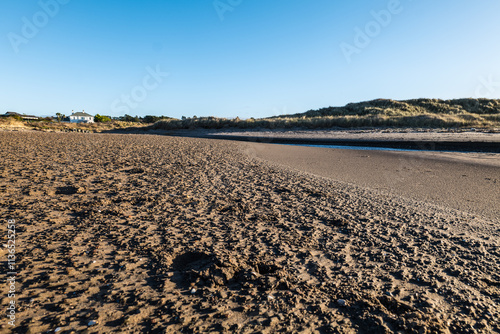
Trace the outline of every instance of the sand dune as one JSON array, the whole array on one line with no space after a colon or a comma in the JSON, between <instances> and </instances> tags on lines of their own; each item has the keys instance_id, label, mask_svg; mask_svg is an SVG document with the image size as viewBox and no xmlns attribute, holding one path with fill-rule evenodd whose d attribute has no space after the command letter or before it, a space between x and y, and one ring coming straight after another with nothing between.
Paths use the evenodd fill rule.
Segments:
<instances>
[{"instance_id":1,"label":"sand dune","mask_svg":"<svg viewBox=\"0 0 500 334\"><path fill-rule=\"evenodd\" d=\"M267 162L257 156L255 147L248 143L148 135L70 134L23 132L0 132L0 207L2 219L16 219L18 267L16 328L2 322L3 332L38 333L60 329L59 333L81 332L96 333L159 333L242 332L363 333L500 332L500 273L500 229L497 221L477 214L383 193L375 189L317 176ZM9 298L3 297L2 308Z\"/></svg>"}]
</instances>

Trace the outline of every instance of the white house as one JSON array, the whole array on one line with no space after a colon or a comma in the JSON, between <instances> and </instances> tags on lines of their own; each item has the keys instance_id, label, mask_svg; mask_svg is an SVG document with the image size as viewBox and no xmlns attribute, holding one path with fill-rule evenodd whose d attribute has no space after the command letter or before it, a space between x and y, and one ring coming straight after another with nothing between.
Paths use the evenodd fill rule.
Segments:
<instances>
[{"instance_id":1,"label":"white house","mask_svg":"<svg viewBox=\"0 0 500 334\"><path fill-rule=\"evenodd\" d=\"M69 116L70 123L92 123L94 122L94 118L93 116L82 111L83 112L73 112L72 115Z\"/></svg>"}]
</instances>

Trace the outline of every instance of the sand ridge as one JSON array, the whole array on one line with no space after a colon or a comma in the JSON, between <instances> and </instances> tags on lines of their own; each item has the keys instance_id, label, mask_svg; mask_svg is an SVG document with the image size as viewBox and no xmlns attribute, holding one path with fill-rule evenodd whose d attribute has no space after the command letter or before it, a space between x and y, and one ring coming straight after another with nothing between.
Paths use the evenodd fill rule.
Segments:
<instances>
[{"instance_id":1,"label":"sand ridge","mask_svg":"<svg viewBox=\"0 0 500 334\"><path fill-rule=\"evenodd\" d=\"M391 196L383 196L375 191L286 169L266 163L252 156L251 148L245 143L148 135L14 133L0 132L2 158L0 165L1 216L18 220L19 264L18 325L13 331L19 333L52 331L101 333L118 332L239 332L243 333L264 332L342 333L429 332L499 332L500 262L500 231L497 223L465 213ZM10 331L3 323L2 331Z\"/></svg>"}]
</instances>

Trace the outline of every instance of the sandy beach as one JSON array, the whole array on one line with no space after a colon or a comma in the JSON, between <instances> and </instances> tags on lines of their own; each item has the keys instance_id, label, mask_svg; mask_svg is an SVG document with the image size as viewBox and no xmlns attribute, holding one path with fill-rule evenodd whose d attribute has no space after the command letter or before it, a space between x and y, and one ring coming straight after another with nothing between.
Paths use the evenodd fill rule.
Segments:
<instances>
[{"instance_id":1,"label":"sandy beach","mask_svg":"<svg viewBox=\"0 0 500 334\"><path fill-rule=\"evenodd\" d=\"M265 138L292 138L315 139L330 139L363 140L409 141L442 141L465 142L500 142L500 130L495 131L491 130L471 129L389 129L360 129L356 130L352 129L342 130L287 130L283 129L271 130L245 131L216 131L218 130L207 131L207 134L212 135L254 136Z\"/></svg>"},{"instance_id":2,"label":"sandy beach","mask_svg":"<svg viewBox=\"0 0 500 334\"><path fill-rule=\"evenodd\" d=\"M16 326L10 326L4 316L1 331L7 333L114 333L279 333L500 333L500 224L499 217L500 169L497 155L349 151L155 135L21 132L0 132L0 210L3 223L3 245L7 244L7 220L15 220L16 238ZM2 307L6 310L9 299L2 292ZM0 256L6 262L7 248L3 247Z\"/></svg>"},{"instance_id":3,"label":"sandy beach","mask_svg":"<svg viewBox=\"0 0 500 334\"><path fill-rule=\"evenodd\" d=\"M333 149L325 148L251 143L250 146L255 156L269 162L335 180L377 190L382 193L399 196L489 217L494 220L500 218L500 154L488 153L415 152L379 151Z\"/></svg>"}]
</instances>

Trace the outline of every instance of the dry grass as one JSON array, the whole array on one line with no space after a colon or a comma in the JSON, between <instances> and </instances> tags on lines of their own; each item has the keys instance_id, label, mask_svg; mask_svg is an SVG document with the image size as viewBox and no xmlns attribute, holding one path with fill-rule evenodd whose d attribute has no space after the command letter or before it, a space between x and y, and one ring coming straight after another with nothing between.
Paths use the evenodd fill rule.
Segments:
<instances>
[{"instance_id":1,"label":"dry grass","mask_svg":"<svg viewBox=\"0 0 500 334\"><path fill-rule=\"evenodd\" d=\"M25 122L17 120L11 117L8 117L4 118L0 118L0 129L23 129L28 127L25 124Z\"/></svg>"},{"instance_id":2,"label":"dry grass","mask_svg":"<svg viewBox=\"0 0 500 334\"><path fill-rule=\"evenodd\" d=\"M191 118L180 120L166 120L155 123L151 128L168 130L201 128L210 129L233 128L260 128L275 129L298 128L331 128L338 127L342 128L391 127L456 128L473 127L487 129L493 129L500 128L500 100L476 99L445 100L429 99L423 99L400 101L380 99L366 102L348 104L343 107L331 107L308 111L304 113L292 115L285 115L269 118L240 120L211 117Z\"/></svg>"},{"instance_id":3,"label":"dry grass","mask_svg":"<svg viewBox=\"0 0 500 334\"><path fill-rule=\"evenodd\" d=\"M258 119L251 118L246 120L211 117L188 118L180 120L176 119L168 119L149 124L130 122L115 121L104 123L80 124L39 121L18 121L12 118L0 118L0 128L21 129L33 129L43 131L71 131L100 132L124 129L131 130L147 129L164 130L194 129L198 128L211 129L233 128L250 129L256 128L275 129L305 128L307 129L392 127L397 128L463 128L500 129L500 100L480 99L460 99L454 100L420 99L401 101L379 99L371 101L349 104L343 107L329 107L297 114Z\"/></svg>"},{"instance_id":4,"label":"dry grass","mask_svg":"<svg viewBox=\"0 0 500 334\"><path fill-rule=\"evenodd\" d=\"M152 124L146 124L131 122L116 121L101 123L92 123L88 124L84 123L51 122L47 121L20 121L10 117L2 117L0 120L0 128L5 129L22 129L35 130L49 132L102 132L129 128L134 127L138 128L145 127Z\"/></svg>"}]
</instances>

